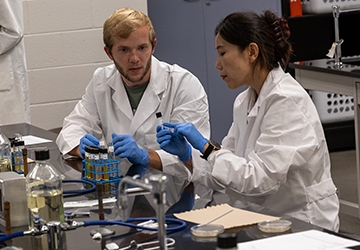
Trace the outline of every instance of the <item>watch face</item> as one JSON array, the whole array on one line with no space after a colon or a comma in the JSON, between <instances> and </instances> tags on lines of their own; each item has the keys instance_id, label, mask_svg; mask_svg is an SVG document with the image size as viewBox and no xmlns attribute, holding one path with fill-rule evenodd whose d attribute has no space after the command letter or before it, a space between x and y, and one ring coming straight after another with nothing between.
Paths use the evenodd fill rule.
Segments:
<instances>
[{"instance_id":1,"label":"watch face","mask_svg":"<svg viewBox=\"0 0 360 250\"><path fill-rule=\"evenodd\" d=\"M217 150L221 149L221 145L218 143L212 140L210 140L209 143L213 145L215 150Z\"/></svg>"}]
</instances>

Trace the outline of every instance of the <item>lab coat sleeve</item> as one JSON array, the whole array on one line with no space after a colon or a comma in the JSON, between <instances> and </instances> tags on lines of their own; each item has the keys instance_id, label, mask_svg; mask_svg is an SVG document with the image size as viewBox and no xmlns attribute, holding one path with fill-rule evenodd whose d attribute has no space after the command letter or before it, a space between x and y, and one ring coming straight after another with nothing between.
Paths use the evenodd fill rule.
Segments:
<instances>
[{"instance_id":1,"label":"lab coat sleeve","mask_svg":"<svg viewBox=\"0 0 360 250\"><path fill-rule=\"evenodd\" d=\"M103 136L103 134L100 125L100 120L98 115L97 108L94 97L94 81L96 81L96 77L95 75L87 87L85 93L82 98L77 104L72 112L65 118L63 123L63 127L58 136L56 142L60 150L66 158L71 157L68 154L72 149L79 145L81 139L85 134L89 133L95 136L100 140Z\"/></svg>"},{"instance_id":2,"label":"lab coat sleeve","mask_svg":"<svg viewBox=\"0 0 360 250\"><path fill-rule=\"evenodd\" d=\"M2 0L0 3L0 55L4 54L10 50L18 44L21 40L23 36L23 30L22 7L22 0Z\"/></svg>"},{"instance_id":3,"label":"lab coat sleeve","mask_svg":"<svg viewBox=\"0 0 360 250\"><path fill-rule=\"evenodd\" d=\"M247 148L245 155L241 157L226 149L222 149L210 155L208 159L209 163L202 171L203 177L212 176L213 182L222 184L228 193L236 192L246 196L262 196L276 192L281 184L286 182L287 174L290 168L301 168L314 153L319 145L315 131L310 122L311 118L305 116L298 105L290 98L283 97L267 103L260 125L257 129L260 129L260 135L257 139L254 147ZM200 176L196 176L197 181L204 179ZM231 133L227 136L231 137Z\"/></svg>"}]
</instances>

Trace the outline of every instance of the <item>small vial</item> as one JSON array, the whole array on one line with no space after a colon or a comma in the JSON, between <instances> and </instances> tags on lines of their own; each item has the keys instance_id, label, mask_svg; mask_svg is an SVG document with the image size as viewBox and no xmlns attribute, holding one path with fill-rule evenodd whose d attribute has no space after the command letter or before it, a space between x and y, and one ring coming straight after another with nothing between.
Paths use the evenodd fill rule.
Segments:
<instances>
[{"instance_id":1,"label":"small vial","mask_svg":"<svg viewBox=\"0 0 360 250\"><path fill-rule=\"evenodd\" d=\"M101 173L102 169L102 165L100 159L100 148L98 147L93 146L93 152L94 156L93 160L93 164L94 180L99 181L103 180L102 179L102 175Z\"/></svg>"},{"instance_id":2,"label":"small vial","mask_svg":"<svg viewBox=\"0 0 360 250\"><path fill-rule=\"evenodd\" d=\"M116 159L115 158L114 151L114 147L111 141L108 145L108 158L112 160Z\"/></svg>"},{"instance_id":3,"label":"small vial","mask_svg":"<svg viewBox=\"0 0 360 250\"><path fill-rule=\"evenodd\" d=\"M93 155L92 147L90 146L86 146L85 149L85 169L84 176L88 179L93 179L92 166L92 161L94 156Z\"/></svg>"},{"instance_id":4,"label":"small vial","mask_svg":"<svg viewBox=\"0 0 360 250\"><path fill-rule=\"evenodd\" d=\"M114 147L111 141L108 145L108 160L111 162L115 161ZM109 173L110 171L110 177L115 178L120 176L118 176L118 172L117 165L115 164L107 164L110 165Z\"/></svg>"},{"instance_id":5,"label":"small vial","mask_svg":"<svg viewBox=\"0 0 360 250\"><path fill-rule=\"evenodd\" d=\"M162 118L162 113L161 112L157 112L156 114L156 118L161 120L160 121L160 122L163 127L163 122L164 122Z\"/></svg>"},{"instance_id":6,"label":"small vial","mask_svg":"<svg viewBox=\"0 0 360 250\"><path fill-rule=\"evenodd\" d=\"M109 197L110 184L108 183L109 181L109 167L108 152L107 148L103 147L99 149L100 161L102 165L102 170L101 168L102 174L102 179L105 183L104 185L105 197Z\"/></svg>"},{"instance_id":7,"label":"small vial","mask_svg":"<svg viewBox=\"0 0 360 250\"><path fill-rule=\"evenodd\" d=\"M14 157L14 171L18 173L23 173L24 171L24 162L23 158L22 151L25 147L25 145L24 141L19 140L14 142L14 153L13 151Z\"/></svg>"}]
</instances>

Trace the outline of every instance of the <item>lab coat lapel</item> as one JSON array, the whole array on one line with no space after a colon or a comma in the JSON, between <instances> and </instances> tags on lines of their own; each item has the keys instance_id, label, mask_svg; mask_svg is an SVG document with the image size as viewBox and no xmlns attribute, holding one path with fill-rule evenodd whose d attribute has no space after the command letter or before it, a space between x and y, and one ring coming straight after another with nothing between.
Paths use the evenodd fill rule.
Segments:
<instances>
[{"instance_id":1,"label":"lab coat lapel","mask_svg":"<svg viewBox=\"0 0 360 250\"><path fill-rule=\"evenodd\" d=\"M243 121L244 133L241 133L240 138L241 141L244 142L240 148L240 155L246 155L246 151L249 147L248 142L249 144L249 140L250 134L253 130L253 126L258 112L258 102L254 100L256 100L256 95L255 91L251 88L250 87L247 91L248 93L246 103L247 103L246 107L247 113L246 121Z\"/></svg>"},{"instance_id":2,"label":"lab coat lapel","mask_svg":"<svg viewBox=\"0 0 360 250\"><path fill-rule=\"evenodd\" d=\"M161 102L161 97L166 87L166 79L167 71L163 68L161 66L158 60L152 57L152 62L151 75L149 83L142 97L134 117L132 121L130 130L133 135L151 116L155 116L156 111Z\"/></svg>"},{"instance_id":3,"label":"lab coat lapel","mask_svg":"<svg viewBox=\"0 0 360 250\"><path fill-rule=\"evenodd\" d=\"M249 97L248 95L249 100L247 108L248 108L248 112L247 119L246 128L243 140L247 144L247 149L252 149L253 142L254 138L258 138L258 131L253 129L255 127L259 127L255 123L259 113L260 109L264 102L266 98L273 89L280 79L284 74L283 70L279 67L280 68L273 69L268 75L262 87L259 95L257 98L254 90L249 88L252 92L249 91ZM255 133L255 136L252 136L251 133ZM249 152L244 152L245 156Z\"/></svg>"},{"instance_id":4,"label":"lab coat lapel","mask_svg":"<svg viewBox=\"0 0 360 250\"><path fill-rule=\"evenodd\" d=\"M133 119L133 114L131 108L126 91L123 85L119 72L117 70L115 66L114 68L115 72L114 72L113 76L109 79L108 84L112 89L113 93L112 94L112 99L116 105L119 110L123 113L131 120Z\"/></svg>"},{"instance_id":5,"label":"lab coat lapel","mask_svg":"<svg viewBox=\"0 0 360 250\"><path fill-rule=\"evenodd\" d=\"M132 121L130 130L133 135L136 131L138 129L153 115L155 116L155 112L160 104L160 100L158 96L154 90L152 89L153 85L149 83L149 84L142 97L137 110Z\"/></svg>"}]
</instances>

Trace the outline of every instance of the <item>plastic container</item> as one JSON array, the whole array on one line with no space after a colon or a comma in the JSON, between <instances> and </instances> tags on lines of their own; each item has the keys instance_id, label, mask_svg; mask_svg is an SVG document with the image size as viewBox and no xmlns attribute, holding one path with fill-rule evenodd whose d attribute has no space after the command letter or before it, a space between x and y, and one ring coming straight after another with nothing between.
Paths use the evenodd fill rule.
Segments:
<instances>
[{"instance_id":1,"label":"plastic container","mask_svg":"<svg viewBox=\"0 0 360 250\"><path fill-rule=\"evenodd\" d=\"M352 120L354 119L354 101L352 96L348 96L334 93L330 93L318 91L308 91L317 109L320 119L323 123L327 123Z\"/></svg>"},{"instance_id":2,"label":"plastic container","mask_svg":"<svg viewBox=\"0 0 360 250\"><path fill-rule=\"evenodd\" d=\"M216 250L237 250L237 237L236 233L222 233L217 236L217 246Z\"/></svg>"},{"instance_id":3,"label":"plastic container","mask_svg":"<svg viewBox=\"0 0 360 250\"><path fill-rule=\"evenodd\" d=\"M328 13L332 13L332 5L336 5L340 6L340 10L344 10L356 8L360 8L360 0L331 0L327 1L323 0L301 0L302 6L302 10L304 14L313 14Z\"/></svg>"},{"instance_id":4,"label":"plastic container","mask_svg":"<svg viewBox=\"0 0 360 250\"><path fill-rule=\"evenodd\" d=\"M9 140L1 131L1 124L0 126L0 172L7 172L12 171L12 159L11 148L11 144Z\"/></svg>"},{"instance_id":5,"label":"plastic container","mask_svg":"<svg viewBox=\"0 0 360 250\"><path fill-rule=\"evenodd\" d=\"M44 149L35 151L35 167L27 174L26 179L28 208L29 214L29 228L32 228L34 224L34 218L39 217L46 222L64 222L63 191L61 174L49 163L50 155L48 149Z\"/></svg>"}]
</instances>

